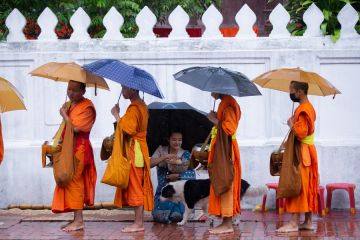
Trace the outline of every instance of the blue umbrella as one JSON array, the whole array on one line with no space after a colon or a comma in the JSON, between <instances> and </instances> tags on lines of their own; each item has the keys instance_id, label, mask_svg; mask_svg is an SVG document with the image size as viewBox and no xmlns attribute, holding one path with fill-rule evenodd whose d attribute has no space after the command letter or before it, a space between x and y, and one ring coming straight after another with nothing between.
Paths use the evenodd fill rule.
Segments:
<instances>
[{"instance_id":1,"label":"blue umbrella","mask_svg":"<svg viewBox=\"0 0 360 240\"><path fill-rule=\"evenodd\" d=\"M89 64L86 64L82 66L84 69L94 74L111 80L133 89L139 90L162 99L163 95L160 90L158 86L156 81L151 74L141 69L127 64L115 59L102 59Z\"/></svg>"}]
</instances>

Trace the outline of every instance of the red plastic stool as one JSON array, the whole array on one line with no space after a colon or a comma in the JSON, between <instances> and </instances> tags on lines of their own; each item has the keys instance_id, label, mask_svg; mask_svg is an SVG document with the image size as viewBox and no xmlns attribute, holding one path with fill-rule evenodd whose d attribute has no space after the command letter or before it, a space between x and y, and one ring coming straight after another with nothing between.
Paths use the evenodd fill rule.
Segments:
<instances>
[{"instance_id":1,"label":"red plastic stool","mask_svg":"<svg viewBox=\"0 0 360 240\"><path fill-rule=\"evenodd\" d=\"M345 183L331 183L326 185L327 194L326 207L326 213L328 213L330 212L332 197L332 192L335 190L340 189L345 190L347 191L349 195L350 205L350 209L352 214L355 214L356 211L355 206L355 198L354 196L355 184Z\"/></svg>"},{"instance_id":2,"label":"red plastic stool","mask_svg":"<svg viewBox=\"0 0 360 240\"><path fill-rule=\"evenodd\" d=\"M281 198L276 200L276 208L278 211L278 212L280 215L283 214L284 209L283 206L283 199ZM269 188L267 189L274 189L276 191L278 187L278 183L268 183L265 185ZM264 194L263 198L262 207L262 212L265 212L265 208L266 204L267 194Z\"/></svg>"},{"instance_id":3,"label":"red plastic stool","mask_svg":"<svg viewBox=\"0 0 360 240\"><path fill-rule=\"evenodd\" d=\"M323 186L319 185L318 190L318 214L322 216L323 217L325 216L325 212L324 197L324 192L325 188Z\"/></svg>"}]
</instances>

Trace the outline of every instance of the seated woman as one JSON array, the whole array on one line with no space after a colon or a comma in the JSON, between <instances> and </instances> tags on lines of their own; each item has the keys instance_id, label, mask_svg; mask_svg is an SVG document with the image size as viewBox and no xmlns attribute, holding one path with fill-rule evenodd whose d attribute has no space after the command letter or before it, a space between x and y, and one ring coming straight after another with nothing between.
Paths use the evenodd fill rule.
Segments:
<instances>
[{"instance_id":1,"label":"seated woman","mask_svg":"<svg viewBox=\"0 0 360 240\"><path fill-rule=\"evenodd\" d=\"M187 170L181 174L169 172L167 165L167 161L175 158L179 159L179 158L183 161L190 161L190 152L185 150L181 148L182 142L182 133L178 131L172 131L168 140L169 142L169 146L159 146L152 156L150 160L151 167L157 166L157 173L158 185L155 193L154 200L154 209L152 212L153 219L157 222L164 223L178 222L182 220L182 218L184 211L184 207L182 203L176 203L168 201L160 201L161 190L168 182L172 181L194 179L196 175L194 170Z\"/></svg>"}]
</instances>

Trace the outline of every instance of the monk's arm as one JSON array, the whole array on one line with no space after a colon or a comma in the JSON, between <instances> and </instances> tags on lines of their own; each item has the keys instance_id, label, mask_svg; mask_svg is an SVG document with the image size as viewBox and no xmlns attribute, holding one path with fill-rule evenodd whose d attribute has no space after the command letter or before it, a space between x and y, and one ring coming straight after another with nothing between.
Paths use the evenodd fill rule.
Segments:
<instances>
[{"instance_id":1,"label":"monk's arm","mask_svg":"<svg viewBox=\"0 0 360 240\"><path fill-rule=\"evenodd\" d=\"M90 132L91 129L95 120L95 112L93 108L91 107L87 107L85 110L78 115L76 116L72 119L65 113L66 114L61 114L65 122L70 122L73 124L74 128L74 132L81 132L79 131L86 132Z\"/></svg>"},{"instance_id":2,"label":"monk's arm","mask_svg":"<svg viewBox=\"0 0 360 240\"><path fill-rule=\"evenodd\" d=\"M136 134L138 130L138 124L140 121L140 114L141 114L138 110L136 106L130 106L127 110L123 117L118 120L117 123L121 125L124 132L131 136Z\"/></svg>"},{"instance_id":3,"label":"monk's arm","mask_svg":"<svg viewBox=\"0 0 360 240\"><path fill-rule=\"evenodd\" d=\"M72 123L74 126L74 132L90 132L91 129L95 121L95 112L93 108L91 107L87 107L84 111L73 119L72 118Z\"/></svg>"},{"instance_id":4,"label":"monk's arm","mask_svg":"<svg viewBox=\"0 0 360 240\"><path fill-rule=\"evenodd\" d=\"M67 116L67 111L64 107L60 109L60 114L63 118L65 122L66 123L71 122L72 124L72 121L69 116L68 114ZM74 126L74 132L79 132L79 129L78 128Z\"/></svg>"},{"instance_id":5,"label":"monk's arm","mask_svg":"<svg viewBox=\"0 0 360 240\"><path fill-rule=\"evenodd\" d=\"M300 113L298 119L294 119L293 128L295 135L297 138L302 139L309 135L309 120L307 115L305 114L307 113Z\"/></svg>"},{"instance_id":6,"label":"monk's arm","mask_svg":"<svg viewBox=\"0 0 360 240\"><path fill-rule=\"evenodd\" d=\"M225 108L223 114L223 119L224 119L221 124L223 129L227 135L232 136L236 132L238 125L238 120L234 111L232 107L228 106L230 107Z\"/></svg>"}]
</instances>

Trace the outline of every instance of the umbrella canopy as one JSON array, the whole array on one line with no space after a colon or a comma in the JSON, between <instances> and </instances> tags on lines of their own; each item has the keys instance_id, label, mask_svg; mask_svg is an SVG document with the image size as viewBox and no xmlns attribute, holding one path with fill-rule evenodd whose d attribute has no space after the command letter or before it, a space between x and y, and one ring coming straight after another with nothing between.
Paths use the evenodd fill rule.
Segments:
<instances>
[{"instance_id":1,"label":"umbrella canopy","mask_svg":"<svg viewBox=\"0 0 360 240\"><path fill-rule=\"evenodd\" d=\"M156 81L151 74L141 69L127 64L115 59L102 59L89 64L83 65L84 69L91 72L96 75L103 77L116 82L133 89L139 90L154 96L162 99L163 95Z\"/></svg>"},{"instance_id":2,"label":"umbrella canopy","mask_svg":"<svg viewBox=\"0 0 360 240\"><path fill-rule=\"evenodd\" d=\"M8 81L3 78L0 77L0 113L17 110L26 110L22 95L21 95L15 87Z\"/></svg>"},{"instance_id":3,"label":"umbrella canopy","mask_svg":"<svg viewBox=\"0 0 360 240\"><path fill-rule=\"evenodd\" d=\"M150 155L151 156L159 145L168 145L167 140L172 130L176 129L181 131L183 136L182 148L190 151L196 143L203 143L210 132L213 125L208 119L205 113L198 110L185 102L166 103L154 102L148 105L149 113L149 119L147 133L147 139Z\"/></svg>"},{"instance_id":4,"label":"umbrella canopy","mask_svg":"<svg viewBox=\"0 0 360 240\"><path fill-rule=\"evenodd\" d=\"M74 62L70 63L50 62L40 66L29 73L33 76L37 76L50 79L57 81L68 82L72 80L75 81L85 83L87 87L94 87L109 90L109 88L106 82L103 78L90 73L81 68L82 67Z\"/></svg>"},{"instance_id":5,"label":"umbrella canopy","mask_svg":"<svg viewBox=\"0 0 360 240\"><path fill-rule=\"evenodd\" d=\"M174 78L177 80L187 84L204 91L213 92L223 94L236 96L240 97L249 96L261 95L261 94L255 85L243 74L239 72L229 70L224 68L218 67L191 67L174 74Z\"/></svg>"},{"instance_id":6,"label":"umbrella canopy","mask_svg":"<svg viewBox=\"0 0 360 240\"><path fill-rule=\"evenodd\" d=\"M317 73L305 71L299 68L282 68L270 71L263 74L254 79L253 82L264 88L274 89L285 92L289 92L289 86L292 81L305 82L309 84L308 94L311 95L325 96L330 95L341 94L341 92L337 89L328 81Z\"/></svg>"}]
</instances>

